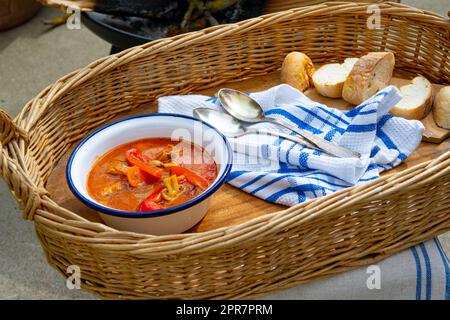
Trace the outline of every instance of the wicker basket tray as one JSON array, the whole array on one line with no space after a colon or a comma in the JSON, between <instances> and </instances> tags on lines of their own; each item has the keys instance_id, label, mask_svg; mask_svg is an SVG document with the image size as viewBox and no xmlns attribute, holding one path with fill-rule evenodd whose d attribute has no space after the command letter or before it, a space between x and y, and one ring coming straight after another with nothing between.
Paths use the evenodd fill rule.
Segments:
<instances>
[{"instance_id":1,"label":"wicker basket tray","mask_svg":"<svg viewBox=\"0 0 450 320\"><path fill-rule=\"evenodd\" d=\"M303 6L309 6L319 4L325 2L325 0L268 0L264 11L267 13L280 12L278 11L286 10ZM68 7L74 8L78 8L83 11L92 11L96 9L96 3L101 2L98 0L37 0L45 5L65 9ZM388 2L387 0L352 0L348 2L373 3L377 3ZM395 2L399 4L400 0L393 0L389 2ZM339 2L339 0L330 0L327 2Z\"/></svg>"},{"instance_id":2,"label":"wicker basket tray","mask_svg":"<svg viewBox=\"0 0 450 320\"><path fill-rule=\"evenodd\" d=\"M202 91L232 81L251 81L269 76L279 68L285 55L292 50L304 51L317 63L340 60L348 56L359 56L369 51L391 50L396 53L398 73L424 73L435 83L450 84L450 22L443 17L407 6L392 3L380 5L384 29L371 31L366 28L367 4L335 3L301 8L268 15L232 25L214 27L198 32L160 40L101 59L84 68L71 73L49 86L27 104L14 121L0 111L0 166L2 175L19 204L25 218L33 221L49 263L65 275L68 265L77 265L81 268L82 288L105 298L248 298L265 294L376 261L450 229L450 157L449 144L426 146L428 157L418 164L382 177L372 182L289 208L265 214L244 222L207 231L167 236L153 236L117 231L97 222L91 221L55 202L47 188L47 183L57 164L77 142L94 129L125 113L135 111L142 105L150 106L158 96Z\"/></svg>"}]
</instances>

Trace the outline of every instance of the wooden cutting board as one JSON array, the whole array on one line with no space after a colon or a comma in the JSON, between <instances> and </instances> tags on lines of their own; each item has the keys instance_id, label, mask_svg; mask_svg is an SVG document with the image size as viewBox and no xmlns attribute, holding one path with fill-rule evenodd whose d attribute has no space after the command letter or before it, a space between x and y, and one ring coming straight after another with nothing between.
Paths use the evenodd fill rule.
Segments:
<instances>
[{"instance_id":1,"label":"wooden cutting board","mask_svg":"<svg viewBox=\"0 0 450 320\"><path fill-rule=\"evenodd\" d=\"M434 120L432 112L426 117L426 118L422 120L423 125L424 123L425 129L422 139L424 141L438 144L442 142L450 137L450 130L444 129L437 126Z\"/></svg>"},{"instance_id":2,"label":"wooden cutting board","mask_svg":"<svg viewBox=\"0 0 450 320\"><path fill-rule=\"evenodd\" d=\"M225 183L212 197L212 205L205 218L188 232L200 232L215 229L220 227L238 224L259 216L284 209L287 207L265 202ZM65 176L66 163L73 149L70 149L59 161L48 180L46 187L54 201L60 205L92 221L101 222L100 217L96 211L86 206L76 198L72 194L68 187ZM417 164L437 157L450 149L450 138L437 144L423 141L415 152L404 162L396 168L385 173L389 174L402 171ZM261 91L279 84L279 72L268 75L227 84L194 93L212 96L222 87L227 87L249 92ZM341 99L333 99L322 97L313 89L309 89L304 93L314 100L339 109L352 109L351 105ZM157 105L148 103L130 112L120 114L117 119L132 115L155 112ZM425 119L426 131L436 132L429 119ZM392 84L398 84L407 83L405 79L394 78ZM442 86L433 85L436 90ZM439 139L439 134L437 134L435 142Z\"/></svg>"}]
</instances>

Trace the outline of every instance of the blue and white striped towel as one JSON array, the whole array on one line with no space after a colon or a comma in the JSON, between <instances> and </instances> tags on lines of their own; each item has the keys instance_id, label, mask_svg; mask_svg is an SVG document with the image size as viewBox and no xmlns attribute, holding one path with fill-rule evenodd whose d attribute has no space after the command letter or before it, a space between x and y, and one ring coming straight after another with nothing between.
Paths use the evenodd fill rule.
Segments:
<instances>
[{"instance_id":1,"label":"blue and white striped towel","mask_svg":"<svg viewBox=\"0 0 450 320\"><path fill-rule=\"evenodd\" d=\"M235 139L229 139L234 151L233 167L227 180L230 184L264 200L291 206L310 199L327 195L343 188L361 184L377 178L382 171L395 167L408 157L416 148L420 142L424 128L420 121L403 119L387 114L401 98L399 91L393 86L387 87L362 104L349 111L341 111L313 101L297 90L287 85L279 85L266 91L250 94L263 108L266 116L279 118L321 137L362 154L362 159L346 158L336 158L315 150L300 146L290 141L265 135L249 135ZM200 95L165 96L158 100L159 112L176 113L191 115L194 108L201 107L223 110L216 98ZM255 127L277 131L291 132L279 126L271 124L259 124Z\"/></svg>"}]
</instances>

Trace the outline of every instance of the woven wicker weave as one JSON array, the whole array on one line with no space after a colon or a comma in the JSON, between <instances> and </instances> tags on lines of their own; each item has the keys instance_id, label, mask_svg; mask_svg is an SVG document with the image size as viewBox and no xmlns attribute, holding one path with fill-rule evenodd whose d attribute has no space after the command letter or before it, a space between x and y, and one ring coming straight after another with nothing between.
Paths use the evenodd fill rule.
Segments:
<instances>
[{"instance_id":1,"label":"woven wicker weave","mask_svg":"<svg viewBox=\"0 0 450 320\"><path fill-rule=\"evenodd\" d=\"M409 72L426 74L432 82L450 84L450 22L443 17L400 4L380 4L384 29L371 31L366 28L367 4L335 3L301 8L268 15L232 25L220 26L189 34L160 40L101 59L84 68L71 73L49 86L27 104L14 121L0 111L0 167L2 175L18 202L25 218L32 220L50 264L65 274L68 265L79 265L82 271L82 288L104 297L145 298L246 298L265 294L376 261L450 229L450 151L435 159L365 184L236 225L206 232L165 236L152 236L116 231L102 224L88 221L53 202L44 186L55 165L63 154L90 131L107 122L121 112L155 100L158 96L196 91L232 80L263 75L278 69L286 53L299 49L319 63L361 55L369 51L391 50L396 53L397 67Z\"/></svg>"},{"instance_id":2,"label":"woven wicker weave","mask_svg":"<svg viewBox=\"0 0 450 320\"><path fill-rule=\"evenodd\" d=\"M267 4L265 10L267 12L276 12L280 11L294 8L302 6L307 6L319 4L325 2L324 0L267 0ZM72 7L73 8L78 8L84 11L90 11L94 10L97 2L100 2L96 0L37 0L45 5L50 6L62 8ZM387 2L386 0L352 0L352 2L378 3ZM337 2L340 0L329 0L329 2ZM390 2L400 2L400 0L394 0Z\"/></svg>"}]
</instances>

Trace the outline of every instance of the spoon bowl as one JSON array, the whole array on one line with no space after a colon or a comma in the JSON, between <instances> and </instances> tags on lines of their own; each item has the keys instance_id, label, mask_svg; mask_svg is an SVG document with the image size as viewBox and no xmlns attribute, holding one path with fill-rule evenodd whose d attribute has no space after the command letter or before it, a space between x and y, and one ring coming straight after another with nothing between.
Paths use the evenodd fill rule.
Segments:
<instances>
[{"instance_id":1,"label":"spoon bowl","mask_svg":"<svg viewBox=\"0 0 450 320\"><path fill-rule=\"evenodd\" d=\"M253 123L264 121L265 117L262 109L258 102L257 102L249 96L237 90L225 88L218 90L217 96L225 110L234 117L242 121Z\"/></svg>"},{"instance_id":2,"label":"spoon bowl","mask_svg":"<svg viewBox=\"0 0 450 320\"><path fill-rule=\"evenodd\" d=\"M245 134L247 130L247 128L243 126L241 122L235 118L226 113L217 110L206 108L195 108L193 112L194 117L212 125L227 136L239 136Z\"/></svg>"}]
</instances>

